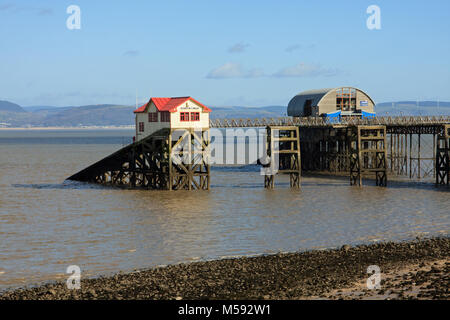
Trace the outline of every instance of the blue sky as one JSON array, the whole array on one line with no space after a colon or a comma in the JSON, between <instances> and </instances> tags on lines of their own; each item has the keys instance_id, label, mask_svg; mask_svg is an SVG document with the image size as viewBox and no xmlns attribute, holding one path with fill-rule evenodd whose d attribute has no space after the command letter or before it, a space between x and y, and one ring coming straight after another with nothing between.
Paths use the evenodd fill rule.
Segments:
<instances>
[{"instance_id":1,"label":"blue sky","mask_svg":"<svg viewBox=\"0 0 450 320\"><path fill-rule=\"evenodd\" d=\"M134 104L136 91L141 102L152 96L179 96L190 95L209 105L245 105L249 106L286 105L292 96L302 90L345 85L356 86L368 92L376 102L406 99L436 99L450 101L450 1L378 1L253 1L215 0L199 1L71 1L29 1L0 1L0 99L12 101L24 106L37 105L78 105L107 103ZM74 4L81 8L81 30L70 30L66 27L67 7ZM381 8L381 30L370 30L366 27L367 7L374 4Z\"/></svg>"}]
</instances>

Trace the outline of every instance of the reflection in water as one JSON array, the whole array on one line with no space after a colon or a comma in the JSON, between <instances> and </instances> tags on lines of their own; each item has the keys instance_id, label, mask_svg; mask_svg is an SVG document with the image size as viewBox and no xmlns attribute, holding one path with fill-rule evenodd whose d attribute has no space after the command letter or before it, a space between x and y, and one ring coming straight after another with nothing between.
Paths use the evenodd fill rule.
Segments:
<instances>
[{"instance_id":1,"label":"reflection in water","mask_svg":"<svg viewBox=\"0 0 450 320\"><path fill-rule=\"evenodd\" d=\"M68 176L120 148L120 144L110 144L102 131L107 143L90 143L89 136L82 136L88 142L80 144L78 139L67 140L63 143L26 144L0 143L0 289L65 278L67 265L76 264L81 267L83 276L104 274L166 264L232 256L264 254L282 251L294 251L386 240L410 239L419 234L433 235L448 234L450 224L449 219L450 193L427 183L391 182L388 188L377 188L370 181L362 188L348 186L348 178L303 176L301 190L290 190L288 176L277 176L275 190L265 190L258 166L212 169L212 189L208 191L146 191L117 189L63 180ZM45 140L47 133L26 132ZM123 132L110 132L113 139ZM65 137L77 134L62 132Z\"/></svg>"}]
</instances>

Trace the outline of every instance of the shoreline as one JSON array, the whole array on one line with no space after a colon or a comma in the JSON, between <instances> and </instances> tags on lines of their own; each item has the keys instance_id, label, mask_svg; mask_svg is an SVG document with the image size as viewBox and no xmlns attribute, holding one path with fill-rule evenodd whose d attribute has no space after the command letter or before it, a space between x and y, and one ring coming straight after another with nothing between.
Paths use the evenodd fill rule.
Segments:
<instances>
[{"instance_id":1,"label":"shoreline","mask_svg":"<svg viewBox=\"0 0 450 320\"><path fill-rule=\"evenodd\" d=\"M99 299L104 300L139 299L166 300L195 299L379 299L450 299L450 237L446 237L400 242L388 242L352 247L345 245L339 249L317 250L252 257L246 257L179 264L93 278L81 279L81 290L68 290L64 281L46 284L31 288L16 289L0 293L0 300L21 299L44 300L79 299L84 300ZM381 289L367 290L366 282L369 275L366 268L371 265L378 265L381 270Z\"/></svg>"}]
</instances>

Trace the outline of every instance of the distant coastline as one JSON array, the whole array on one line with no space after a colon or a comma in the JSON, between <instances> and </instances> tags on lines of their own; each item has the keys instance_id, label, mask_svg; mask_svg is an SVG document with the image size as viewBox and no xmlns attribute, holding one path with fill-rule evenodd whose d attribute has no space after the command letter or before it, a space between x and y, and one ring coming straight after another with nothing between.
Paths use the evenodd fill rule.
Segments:
<instances>
[{"instance_id":1,"label":"distant coastline","mask_svg":"<svg viewBox=\"0 0 450 320\"><path fill-rule=\"evenodd\" d=\"M118 130L134 130L136 126L132 125L129 125L131 126L89 126L77 127L63 126L41 127L0 127L0 131L10 131L31 130L107 130L111 129Z\"/></svg>"}]
</instances>

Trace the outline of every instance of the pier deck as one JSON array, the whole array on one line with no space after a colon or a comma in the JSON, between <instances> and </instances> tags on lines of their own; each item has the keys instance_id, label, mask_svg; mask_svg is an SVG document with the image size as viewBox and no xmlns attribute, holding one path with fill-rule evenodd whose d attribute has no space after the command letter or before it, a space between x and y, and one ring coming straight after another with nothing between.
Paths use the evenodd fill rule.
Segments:
<instances>
[{"instance_id":1,"label":"pier deck","mask_svg":"<svg viewBox=\"0 0 450 320\"><path fill-rule=\"evenodd\" d=\"M299 187L301 171L306 170L349 174L351 184L362 185L362 179L373 174L378 186L386 186L388 175L404 175L412 179L435 178L436 185L449 185L450 173L450 116L428 117L377 117L365 119L355 118L343 118L339 121L325 118L295 118L291 117L246 119L220 119L210 120L210 128L267 128L267 155L284 154L275 161L280 161L280 173L290 173L291 187ZM201 136L196 134L193 129L180 129L183 133L175 133L175 130L162 130L146 138L127 146L68 178L74 180L135 188L179 190L177 189L210 189L209 147L210 134L208 129L203 129ZM274 173L267 172L264 184L266 188L274 188ZM187 162L175 161L181 156L186 157L186 147L188 156ZM274 150L273 141L279 142L282 149ZM282 139L273 136L274 131L280 131ZM176 150L180 145L184 145L183 155ZM422 151L424 147L428 147L428 153Z\"/></svg>"}]
</instances>

